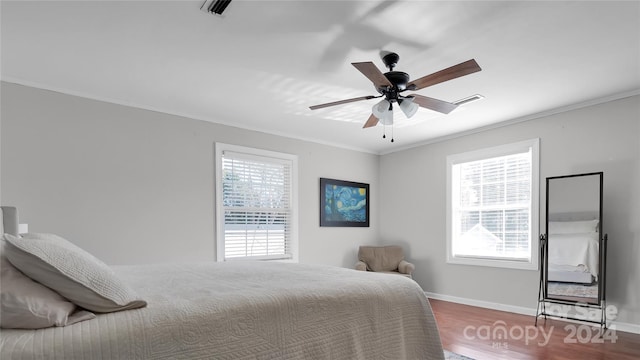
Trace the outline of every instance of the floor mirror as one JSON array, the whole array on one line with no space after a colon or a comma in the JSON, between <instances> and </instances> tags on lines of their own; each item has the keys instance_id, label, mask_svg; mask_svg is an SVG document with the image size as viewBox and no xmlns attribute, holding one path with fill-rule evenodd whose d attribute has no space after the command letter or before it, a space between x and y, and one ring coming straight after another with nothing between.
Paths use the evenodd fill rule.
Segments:
<instances>
[{"instance_id":1,"label":"floor mirror","mask_svg":"<svg viewBox=\"0 0 640 360\"><path fill-rule=\"evenodd\" d=\"M539 317L556 316L597 323L606 329L606 249L607 235L603 233L603 172L546 177L546 232L540 236L540 280L536 324ZM564 313L557 311L558 305L568 305L562 309L570 309L574 312ZM583 309L595 309L599 316L583 316L590 312Z\"/></svg>"}]
</instances>

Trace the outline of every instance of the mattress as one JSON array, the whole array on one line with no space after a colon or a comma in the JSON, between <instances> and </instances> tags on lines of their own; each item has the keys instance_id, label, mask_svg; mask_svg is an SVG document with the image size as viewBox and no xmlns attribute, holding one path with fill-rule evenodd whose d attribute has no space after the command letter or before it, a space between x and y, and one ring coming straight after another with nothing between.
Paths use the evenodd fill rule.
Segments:
<instances>
[{"instance_id":1,"label":"mattress","mask_svg":"<svg viewBox=\"0 0 640 360\"><path fill-rule=\"evenodd\" d=\"M443 359L443 353L437 327L429 304L421 288L412 280L404 277L332 267L270 262L228 262L170 265L125 266L113 267L117 274L134 288L138 294L148 302L148 307L99 315L94 319L67 326L33 330L2 329L0 336L0 358L5 359L330 359Z\"/></svg>"}]
</instances>

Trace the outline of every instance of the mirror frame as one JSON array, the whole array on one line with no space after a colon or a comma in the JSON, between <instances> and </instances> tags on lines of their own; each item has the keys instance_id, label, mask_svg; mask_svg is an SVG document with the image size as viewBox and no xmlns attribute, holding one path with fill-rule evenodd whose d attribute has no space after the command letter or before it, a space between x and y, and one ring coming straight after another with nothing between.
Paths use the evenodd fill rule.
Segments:
<instances>
[{"instance_id":1,"label":"mirror frame","mask_svg":"<svg viewBox=\"0 0 640 360\"><path fill-rule=\"evenodd\" d=\"M605 244L607 235L603 235L603 172L593 172L587 173L548 177L546 179L545 229L544 240L544 270L544 289L543 300L561 301L571 303L584 303L596 305L600 304L605 300L606 248ZM558 179L583 177L586 176L599 176L599 185L598 244L598 293L596 301L584 301L570 300L559 297L549 297L548 288L548 250L549 246L548 242L549 226L549 185L551 180ZM587 299L594 299L592 298L584 298Z\"/></svg>"}]
</instances>

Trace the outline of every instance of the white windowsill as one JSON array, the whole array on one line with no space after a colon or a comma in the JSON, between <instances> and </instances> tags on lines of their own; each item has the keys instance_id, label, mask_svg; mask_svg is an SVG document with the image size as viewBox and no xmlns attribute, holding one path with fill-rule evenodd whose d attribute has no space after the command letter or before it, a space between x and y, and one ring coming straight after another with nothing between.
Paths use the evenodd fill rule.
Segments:
<instances>
[{"instance_id":1,"label":"white windowsill","mask_svg":"<svg viewBox=\"0 0 640 360\"><path fill-rule=\"evenodd\" d=\"M452 264L472 265L477 266L497 267L504 268L516 269L525 270L538 270L538 266L537 262L534 263L530 261L524 260L520 261L512 260L488 259L484 258L460 257L448 256L447 263Z\"/></svg>"}]
</instances>

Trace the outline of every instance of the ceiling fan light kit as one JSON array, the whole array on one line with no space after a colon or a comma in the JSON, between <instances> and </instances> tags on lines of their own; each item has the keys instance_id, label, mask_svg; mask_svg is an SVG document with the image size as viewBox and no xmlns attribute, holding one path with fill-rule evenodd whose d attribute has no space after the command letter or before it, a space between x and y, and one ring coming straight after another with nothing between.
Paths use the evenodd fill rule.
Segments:
<instances>
[{"instance_id":1,"label":"ceiling fan light kit","mask_svg":"<svg viewBox=\"0 0 640 360\"><path fill-rule=\"evenodd\" d=\"M372 82L379 96L370 95L311 106L311 110L380 97L385 98L373 106L371 115L362 128L374 127L380 122L384 125L393 125L393 103L398 103L400 108L407 118L413 117L420 106L441 113L448 114L461 104L476 100L471 97L460 100L456 104L416 94L404 96L401 93L407 90L413 91L418 90L482 70L474 59L469 60L412 81L407 73L397 71L393 71L399 60L398 53L388 53L381 58L389 71L383 74L372 62L360 62L351 64Z\"/></svg>"},{"instance_id":2,"label":"ceiling fan light kit","mask_svg":"<svg viewBox=\"0 0 640 360\"><path fill-rule=\"evenodd\" d=\"M406 97L405 99L401 99L397 102L399 102L399 106L400 108L407 118L410 118L415 115L419 108L419 105L414 102L413 101L414 97Z\"/></svg>"},{"instance_id":3,"label":"ceiling fan light kit","mask_svg":"<svg viewBox=\"0 0 640 360\"><path fill-rule=\"evenodd\" d=\"M388 100L384 99L372 106L372 114L379 119L380 119L385 116L385 114L389 113L393 110L390 110L391 106L392 106L390 102Z\"/></svg>"},{"instance_id":4,"label":"ceiling fan light kit","mask_svg":"<svg viewBox=\"0 0 640 360\"><path fill-rule=\"evenodd\" d=\"M374 106L373 116L374 116L384 125L393 125L393 108L391 108L392 105L387 100L383 100Z\"/></svg>"}]
</instances>

